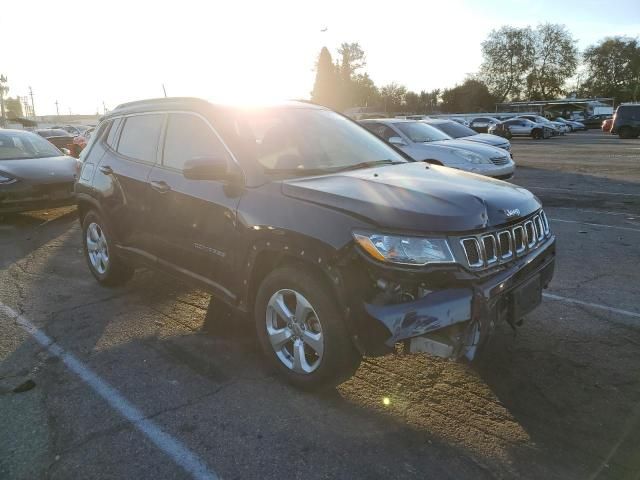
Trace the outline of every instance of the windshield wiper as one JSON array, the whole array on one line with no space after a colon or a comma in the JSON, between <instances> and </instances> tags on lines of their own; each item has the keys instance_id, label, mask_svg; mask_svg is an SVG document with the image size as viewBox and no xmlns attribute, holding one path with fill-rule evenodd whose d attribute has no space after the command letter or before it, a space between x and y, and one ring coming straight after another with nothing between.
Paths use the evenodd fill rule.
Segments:
<instances>
[{"instance_id":1,"label":"windshield wiper","mask_svg":"<svg viewBox=\"0 0 640 480\"><path fill-rule=\"evenodd\" d=\"M382 160L378 160L361 162L356 164L346 166L338 168L333 171L343 171L359 169L364 168L369 168L381 165L390 165L397 164L405 162L398 162L388 159L384 159Z\"/></svg>"}]
</instances>

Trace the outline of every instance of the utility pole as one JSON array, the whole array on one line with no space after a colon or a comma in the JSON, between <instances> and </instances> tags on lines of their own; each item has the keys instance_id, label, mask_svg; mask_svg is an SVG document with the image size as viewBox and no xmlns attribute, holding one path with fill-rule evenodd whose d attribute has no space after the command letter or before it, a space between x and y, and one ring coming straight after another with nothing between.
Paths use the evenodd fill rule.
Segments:
<instances>
[{"instance_id":1,"label":"utility pole","mask_svg":"<svg viewBox=\"0 0 640 480\"><path fill-rule=\"evenodd\" d=\"M103 114L106 114L107 112L106 106L104 101L102 102L103 110Z\"/></svg>"},{"instance_id":2,"label":"utility pole","mask_svg":"<svg viewBox=\"0 0 640 480\"><path fill-rule=\"evenodd\" d=\"M0 75L0 123L4 122L5 114L4 95L5 91L9 91L8 90L4 85L7 81L7 80L6 76L2 75Z\"/></svg>"},{"instance_id":3,"label":"utility pole","mask_svg":"<svg viewBox=\"0 0 640 480\"><path fill-rule=\"evenodd\" d=\"M31 86L29 86L29 95L31 100L31 104L32 114L35 119L36 114L35 113L34 101L33 96L33 92Z\"/></svg>"},{"instance_id":4,"label":"utility pole","mask_svg":"<svg viewBox=\"0 0 640 480\"><path fill-rule=\"evenodd\" d=\"M56 113L58 117L59 115L59 104L57 99L55 102L56 108Z\"/></svg>"},{"instance_id":5,"label":"utility pole","mask_svg":"<svg viewBox=\"0 0 640 480\"><path fill-rule=\"evenodd\" d=\"M163 82L162 86L164 94L165 99L167 96L166 89L164 84Z\"/></svg>"}]
</instances>

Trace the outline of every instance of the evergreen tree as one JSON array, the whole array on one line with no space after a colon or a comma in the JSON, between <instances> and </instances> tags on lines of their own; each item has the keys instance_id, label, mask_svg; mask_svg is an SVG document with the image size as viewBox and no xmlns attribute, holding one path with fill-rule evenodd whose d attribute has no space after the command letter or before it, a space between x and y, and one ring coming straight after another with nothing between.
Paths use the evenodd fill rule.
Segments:
<instances>
[{"instance_id":1,"label":"evergreen tree","mask_svg":"<svg viewBox=\"0 0 640 480\"><path fill-rule=\"evenodd\" d=\"M339 97L338 79L331 55L327 48L323 47L319 55L316 67L316 76L313 90L311 93L311 99L314 103L336 109L338 107Z\"/></svg>"}]
</instances>

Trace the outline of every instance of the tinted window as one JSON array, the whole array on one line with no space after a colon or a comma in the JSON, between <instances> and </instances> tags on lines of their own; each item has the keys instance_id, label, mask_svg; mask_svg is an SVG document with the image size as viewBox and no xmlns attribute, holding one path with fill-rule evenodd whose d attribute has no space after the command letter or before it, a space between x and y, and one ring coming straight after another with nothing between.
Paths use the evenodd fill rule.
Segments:
<instances>
[{"instance_id":1,"label":"tinted window","mask_svg":"<svg viewBox=\"0 0 640 480\"><path fill-rule=\"evenodd\" d=\"M163 165L181 170L186 160L199 157L220 158L226 158L228 154L224 146L206 122L197 116L190 114L170 114L164 146Z\"/></svg>"},{"instance_id":2,"label":"tinted window","mask_svg":"<svg viewBox=\"0 0 640 480\"><path fill-rule=\"evenodd\" d=\"M117 151L121 154L131 158L150 162L154 162L156 157L157 147L164 116L160 114L152 114L150 115L139 115L128 117L124 120L124 124L117 147Z\"/></svg>"},{"instance_id":3,"label":"tinted window","mask_svg":"<svg viewBox=\"0 0 640 480\"><path fill-rule=\"evenodd\" d=\"M379 137L387 141L392 137L400 136L394 130L384 124L374 123L363 124L368 130L375 134Z\"/></svg>"},{"instance_id":4,"label":"tinted window","mask_svg":"<svg viewBox=\"0 0 640 480\"><path fill-rule=\"evenodd\" d=\"M453 138L459 138L468 136L477 135L477 132L469 128L454 121L438 123L429 124L436 128Z\"/></svg>"},{"instance_id":5,"label":"tinted window","mask_svg":"<svg viewBox=\"0 0 640 480\"><path fill-rule=\"evenodd\" d=\"M116 136L118 128L121 122L120 117L111 121L110 122L109 130L108 134L106 138L106 144L115 150L117 143L117 138Z\"/></svg>"},{"instance_id":6,"label":"tinted window","mask_svg":"<svg viewBox=\"0 0 640 480\"><path fill-rule=\"evenodd\" d=\"M400 122L395 125L400 131L414 142L419 142L417 143L445 140L449 140L452 138L441 131L431 126L421 122Z\"/></svg>"}]
</instances>

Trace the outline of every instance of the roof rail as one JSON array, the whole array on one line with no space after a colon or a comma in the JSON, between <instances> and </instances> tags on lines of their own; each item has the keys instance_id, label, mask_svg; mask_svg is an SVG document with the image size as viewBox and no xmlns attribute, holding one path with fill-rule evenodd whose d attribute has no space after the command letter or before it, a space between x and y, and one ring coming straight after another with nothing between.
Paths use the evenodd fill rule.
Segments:
<instances>
[{"instance_id":1,"label":"roof rail","mask_svg":"<svg viewBox=\"0 0 640 480\"><path fill-rule=\"evenodd\" d=\"M128 102L117 105L114 109L115 110L140 106L147 104L168 103L184 101L195 102L199 102L206 103L206 100L196 97L161 97L157 98L145 99L136 101Z\"/></svg>"}]
</instances>

